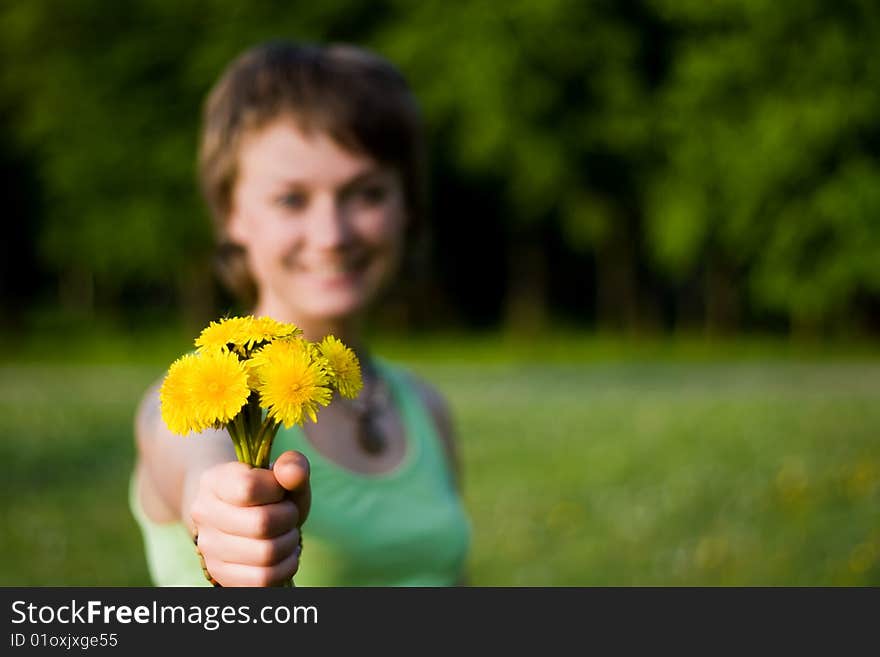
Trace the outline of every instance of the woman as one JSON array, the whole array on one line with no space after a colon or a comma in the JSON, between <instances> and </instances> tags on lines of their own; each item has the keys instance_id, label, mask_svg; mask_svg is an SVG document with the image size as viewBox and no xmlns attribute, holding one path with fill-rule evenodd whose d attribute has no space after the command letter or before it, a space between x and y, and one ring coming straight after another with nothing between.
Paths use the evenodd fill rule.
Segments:
<instances>
[{"instance_id":1,"label":"woman","mask_svg":"<svg viewBox=\"0 0 880 657\"><path fill-rule=\"evenodd\" d=\"M449 585L460 582L469 539L469 527L457 489L458 474L449 412L443 398L426 384L398 368L374 359L362 341L363 316L412 250L421 225L421 140L418 113L404 79L384 59L347 45L323 48L273 42L250 50L231 63L206 100L199 168L203 193L214 217L223 278L255 314L297 324L311 341L332 333L356 349L364 374L364 388L357 401L334 398L315 424L278 432L273 450L274 468L260 471L237 462L229 436L214 430L185 440L168 432L161 419L156 385L146 393L136 419L138 458L131 493L132 508L144 534L148 563L156 584L169 585L265 586L282 584L296 573L296 585Z\"/></svg>"}]
</instances>

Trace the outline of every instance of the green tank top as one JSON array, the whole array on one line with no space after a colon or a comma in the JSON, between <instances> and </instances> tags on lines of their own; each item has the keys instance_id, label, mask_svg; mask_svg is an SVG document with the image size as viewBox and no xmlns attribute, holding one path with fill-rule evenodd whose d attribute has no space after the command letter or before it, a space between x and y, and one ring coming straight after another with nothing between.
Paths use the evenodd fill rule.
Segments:
<instances>
[{"instance_id":1,"label":"green tank top","mask_svg":"<svg viewBox=\"0 0 880 657\"><path fill-rule=\"evenodd\" d=\"M391 472L378 475L357 474L337 465L316 451L298 427L279 430L272 449L272 458L289 449L300 451L309 458L311 466L312 508L303 529L303 552L299 570L294 579L296 586L448 586L460 581L470 541L470 525L456 490L445 453L433 421L405 371L380 362L376 367L387 384L402 420L407 443L404 461ZM159 524L148 519L140 507L133 477L130 492L130 506L143 534L147 561L154 584L161 586L207 586L187 530L181 523Z\"/></svg>"}]
</instances>

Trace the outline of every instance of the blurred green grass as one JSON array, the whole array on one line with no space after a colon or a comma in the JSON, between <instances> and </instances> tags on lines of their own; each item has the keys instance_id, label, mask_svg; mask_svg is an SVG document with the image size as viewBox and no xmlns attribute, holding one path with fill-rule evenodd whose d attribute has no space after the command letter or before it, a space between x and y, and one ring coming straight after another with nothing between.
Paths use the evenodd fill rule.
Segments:
<instances>
[{"instance_id":1,"label":"blurred green grass","mask_svg":"<svg viewBox=\"0 0 880 657\"><path fill-rule=\"evenodd\" d=\"M468 577L473 585L880 585L880 360L870 348L795 348L770 342L696 343L636 343L600 338L517 341L488 337L380 341L377 352L407 364L447 393L456 415L463 457L465 499L475 530ZM0 585L148 585L140 536L127 508L127 484L133 457L132 416L138 397L187 343L172 334L131 339L66 352L22 346L0 366L0 453L5 473L0 483Z\"/></svg>"}]
</instances>

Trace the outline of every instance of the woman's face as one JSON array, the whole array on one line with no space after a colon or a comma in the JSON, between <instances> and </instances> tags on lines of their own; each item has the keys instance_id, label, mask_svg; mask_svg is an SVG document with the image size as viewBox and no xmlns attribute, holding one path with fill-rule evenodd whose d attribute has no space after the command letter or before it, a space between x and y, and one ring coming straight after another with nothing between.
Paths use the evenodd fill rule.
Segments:
<instances>
[{"instance_id":1,"label":"woman's face","mask_svg":"<svg viewBox=\"0 0 880 657\"><path fill-rule=\"evenodd\" d=\"M358 314L373 298L396 269L401 253L405 219L403 193L399 175L393 170L379 165L370 158L344 150L325 134L301 132L294 121L283 117L247 135L241 146L228 226L229 238L246 248L248 265L257 285L260 311L286 321L341 321Z\"/></svg>"}]
</instances>

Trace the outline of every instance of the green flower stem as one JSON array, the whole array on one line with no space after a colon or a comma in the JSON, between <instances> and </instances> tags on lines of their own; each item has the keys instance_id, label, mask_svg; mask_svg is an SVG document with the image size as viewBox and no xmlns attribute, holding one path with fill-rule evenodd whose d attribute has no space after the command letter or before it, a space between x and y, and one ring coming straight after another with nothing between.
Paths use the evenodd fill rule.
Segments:
<instances>
[{"instance_id":1,"label":"green flower stem","mask_svg":"<svg viewBox=\"0 0 880 657\"><path fill-rule=\"evenodd\" d=\"M262 426L258 436L258 447L256 457L256 463L258 467L268 467L273 442L279 428L279 424L267 417Z\"/></svg>"},{"instance_id":2,"label":"green flower stem","mask_svg":"<svg viewBox=\"0 0 880 657\"><path fill-rule=\"evenodd\" d=\"M261 430L262 418L262 409L259 402L259 395L255 392L251 392L246 408L248 415L250 434L253 438L259 436Z\"/></svg>"},{"instance_id":3,"label":"green flower stem","mask_svg":"<svg viewBox=\"0 0 880 657\"><path fill-rule=\"evenodd\" d=\"M240 437L239 437L235 428L234 422L230 422L225 426L230 436L235 449L237 460L241 462L245 462L245 459Z\"/></svg>"},{"instance_id":4,"label":"green flower stem","mask_svg":"<svg viewBox=\"0 0 880 657\"><path fill-rule=\"evenodd\" d=\"M248 418L248 408L246 404L239 412L233 420L236 430L242 441L247 444L247 450L251 456L254 452L252 438L250 434Z\"/></svg>"},{"instance_id":5,"label":"green flower stem","mask_svg":"<svg viewBox=\"0 0 880 657\"><path fill-rule=\"evenodd\" d=\"M257 446L257 462L259 463L260 452L262 451L262 447L266 430L269 422L270 422L268 416L265 421L261 425L259 429L255 435L254 441ZM264 465L259 467L265 467Z\"/></svg>"},{"instance_id":6,"label":"green flower stem","mask_svg":"<svg viewBox=\"0 0 880 657\"><path fill-rule=\"evenodd\" d=\"M258 455L260 446L260 437L262 429L262 409L259 403L259 397L256 393L252 392L249 397L247 403L242 411L245 415L244 423L247 428L247 434L252 455L256 458L254 465L260 468Z\"/></svg>"},{"instance_id":7,"label":"green flower stem","mask_svg":"<svg viewBox=\"0 0 880 657\"><path fill-rule=\"evenodd\" d=\"M243 425L241 414L240 412L228 425L231 429L230 435L234 434L241 449L241 456L240 461L253 466L253 451L249 442L248 437Z\"/></svg>"},{"instance_id":8,"label":"green flower stem","mask_svg":"<svg viewBox=\"0 0 880 657\"><path fill-rule=\"evenodd\" d=\"M244 454L246 458L245 463L254 466L255 446L251 443L251 439L245 421L244 412L239 412L233 420L236 432L242 445Z\"/></svg>"}]
</instances>

